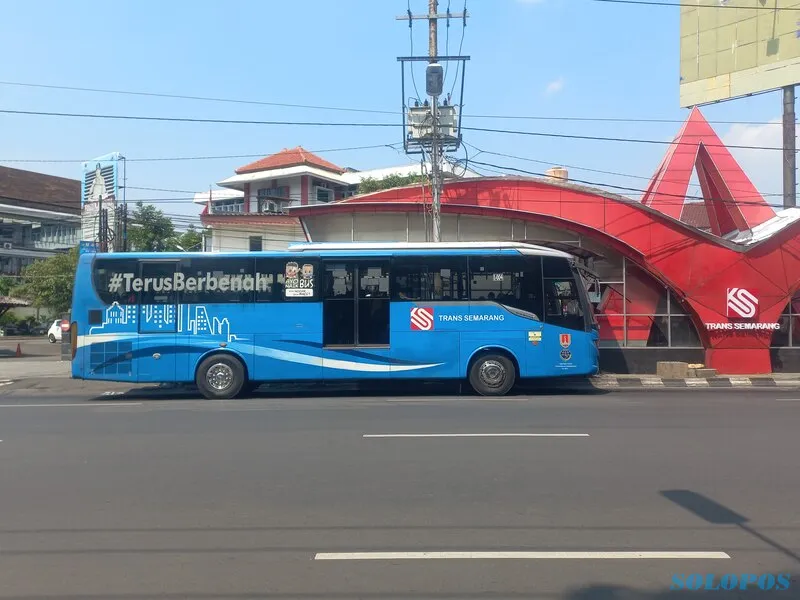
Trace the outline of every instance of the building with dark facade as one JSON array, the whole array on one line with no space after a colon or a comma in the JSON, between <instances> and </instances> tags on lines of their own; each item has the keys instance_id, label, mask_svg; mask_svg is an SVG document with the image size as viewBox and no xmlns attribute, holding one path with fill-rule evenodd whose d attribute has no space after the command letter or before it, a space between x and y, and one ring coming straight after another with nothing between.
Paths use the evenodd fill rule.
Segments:
<instances>
[{"instance_id":1,"label":"building with dark facade","mask_svg":"<svg viewBox=\"0 0 800 600\"><path fill-rule=\"evenodd\" d=\"M38 259L46 258L74 247L78 244L81 225L80 205L81 189L80 181L23 170L0 166L0 274L18 275L23 268Z\"/></svg>"}]
</instances>

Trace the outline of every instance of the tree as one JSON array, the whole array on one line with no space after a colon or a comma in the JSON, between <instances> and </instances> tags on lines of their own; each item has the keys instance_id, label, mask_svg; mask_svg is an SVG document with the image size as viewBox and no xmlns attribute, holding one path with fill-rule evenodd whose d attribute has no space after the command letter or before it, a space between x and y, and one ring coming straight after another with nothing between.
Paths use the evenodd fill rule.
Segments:
<instances>
[{"instance_id":1,"label":"tree","mask_svg":"<svg viewBox=\"0 0 800 600\"><path fill-rule=\"evenodd\" d=\"M172 251L203 251L203 234L192 225L190 225L186 231L174 236L170 241L167 248Z\"/></svg>"},{"instance_id":2,"label":"tree","mask_svg":"<svg viewBox=\"0 0 800 600\"><path fill-rule=\"evenodd\" d=\"M162 211L151 205L145 205L140 201L136 205L131 217L131 222L128 229L127 236L129 246L132 250L146 252L159 252L167 250L175 235L174 224Z\"/></svg>"},{"instance_id":3,"label":"tree","mask_svg":"<svg viewBox=\"0 0 800 600\"><path fill-rule=\"evenodd\" d=\"M402 187L424 182L428 179L422 175L416 174L403 175L397 174L392 174L380 179L369 177L362 180L358 186L358 194L364 194L397 187Z\"/></svg>"},{"instance_id":4,"label":"tree","mask_svg":"<svg viewBox=\"0 0 800 600\"><path fill-rule=\"evenodd\" d=\"M12 288L16 286L14 279L3 275L0 279L0 296L9 296Z\"/></svg>"},{"instance_id":5,"label":"tree","mask_svg":"<svg viewBox=\"0 0 800 600\"><path fill-rule=\"evenodd\" d=\"M74 279L78 258L77 249L73 249L66 253L58 254L46 259L35 262L24 269L20 285L11 291L11 295L21 297L31 301L35 307L49 307L59 314L68 311L71 305Z\"/></svg>"}]
</instances>

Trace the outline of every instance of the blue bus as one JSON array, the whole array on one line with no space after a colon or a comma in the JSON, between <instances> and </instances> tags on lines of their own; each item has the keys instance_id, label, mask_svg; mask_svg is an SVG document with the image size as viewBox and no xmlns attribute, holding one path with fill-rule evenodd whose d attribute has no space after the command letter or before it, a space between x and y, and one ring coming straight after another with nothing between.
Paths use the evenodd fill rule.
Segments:
<instances>
[{"instance_id":1,"label":"blue bus","mask_svg":"<svg viewBox=\"0 0 800 600\"><path fill-rule=\"evenodd\" d=\"M72 309L72 377L125 382L195 383L206 398L225 399L246 394L262 383L406 378L423 379L465 379L482 395L505 395L518 379L593 374L598 371L598 331L579 266L570 254L551 248L516 242L468 243L314 243L292 245L286 252L214 253L134 253L81 255L77 268Z\"/></svg>"}]
</instances>

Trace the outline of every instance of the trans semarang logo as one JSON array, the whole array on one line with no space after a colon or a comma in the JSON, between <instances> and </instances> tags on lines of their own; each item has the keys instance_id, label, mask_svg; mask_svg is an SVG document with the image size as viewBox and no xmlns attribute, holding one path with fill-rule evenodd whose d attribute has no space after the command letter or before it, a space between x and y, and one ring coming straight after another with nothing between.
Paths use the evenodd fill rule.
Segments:
<instances>
[{"instance_id":1,"label":"trans semarang logo","mask_svg":"<svg viewBox=\"0 0 800 600\"><path fill-rule=\"evenodd\" d=\"M751 292L743 288L728 288L726 299L726 316L730 318L738 318L751 319L757 315L759 302L758 298Z\"/></svg>"},{"instance_id":2,"label":"trans semarang logo","mask_svg":"<svg viewBox=\"0 0 800 600\"><path fill-rule=\"evenodd\" d=\"M425 307L413 307L410 312L410 322L411 330L420 331L429 331L433 329L434 325L434 309Z\"/></svg>"}]
</instances>

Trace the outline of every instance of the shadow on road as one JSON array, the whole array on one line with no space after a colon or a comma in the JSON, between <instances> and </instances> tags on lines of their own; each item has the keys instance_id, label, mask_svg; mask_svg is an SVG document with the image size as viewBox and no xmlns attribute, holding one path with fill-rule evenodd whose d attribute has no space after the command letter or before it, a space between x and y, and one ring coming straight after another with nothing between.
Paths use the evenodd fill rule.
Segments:
<instances>
[{"instance_id":1,"label":"shadow on road","mask_svg":"<svg viewBox=\"0 0 800 600\"><path fill-rule=\"evenodd\" d=\"M721 525L734 525L746 533L771 547L796 562L800 563L800 555L751 527L748 518L698 493L688 490L667 490L660 492L664 497L709 523ZM800 589L796 597L800 598Z\"/></svg>"},{"instance_id":2,"label":"shadow on road","mask_svg":"<svg viewBox=\"0 0 800 600\"><path fill-rule=\"evenodd\" d=\"M468 398L480 398L467 383L457 382L445 382L401 381L387 381L276 383L261 385L241 399L276 398L295 397L299 398L372 397L457 396ZM568 379L551 379L529 380L519 383L507 397L547 395L608 395L608 390L595 388L587 378L570 378ZM200 393L194 385L166 385L139 387L123 392L94 396L92 401L147 400L192 400L203 399Z\"/></svg>"}]
</instances>

